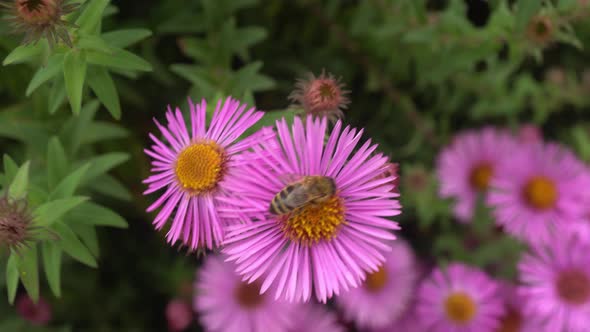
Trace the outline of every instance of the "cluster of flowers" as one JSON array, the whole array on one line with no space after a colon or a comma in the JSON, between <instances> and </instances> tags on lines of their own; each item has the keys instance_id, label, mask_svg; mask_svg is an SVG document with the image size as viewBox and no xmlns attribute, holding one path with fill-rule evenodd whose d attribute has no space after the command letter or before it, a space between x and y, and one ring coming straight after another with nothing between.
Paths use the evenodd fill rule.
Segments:
<instances>
[{"instance_id":1,"label":"cluster of flowers","mask_svg":"<svg viewBox=\"0 0 590 332\"><path fill-rule=\"evenodd\" d=\"M425 283L420 290L417 311L421 318L427 320L432 331L448 331L436 317L433 307L443 307L448 319L466 328L460 331L558 331L579 332L588 331L590 324L590 239L589 205L590 191L590 169L568 149L555 143L544 141L538 129L525 125L516 136L505 130L490 127L458 134L451 144L441 152L438 161L438 174L441 196L455 198L454 212L458 220L467 223L471 222L476 204L484 204L491 209L498 227L528 245L528 251L518 264L519 282L514 285L493 281L482 272L459 264L453 264L442 271L435 272L430 281Z\"/></svg>"}]
</instances>

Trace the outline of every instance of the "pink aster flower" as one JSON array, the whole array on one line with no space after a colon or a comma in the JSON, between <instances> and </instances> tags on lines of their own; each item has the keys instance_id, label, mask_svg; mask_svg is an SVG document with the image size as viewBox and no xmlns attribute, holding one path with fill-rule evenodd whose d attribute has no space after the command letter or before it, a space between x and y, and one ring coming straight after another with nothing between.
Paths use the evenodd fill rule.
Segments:
<instances>
[{"instance_id":1,"label":"pink aster flower","mask_svg":"<svg viewBox=\"0 0 590 332\"><path fill-rule=\"evenodd\" d=\"M535 320L534 316L526 315L523 311L527 301L518 292L517 286L504 282L500 282L500 292L504 307L504 312L500 319L499 327L493 332L534 332L543 331Z\"/></svg>"},{"instance_id":2,"label":"pink aster flower","mask_svg":"<svg viewBox=\"0 0 590 332\"><path fill-rule=\"evenodd\" d=\"M513 137L507 132L491 127L487 127L477 131L470 130L456 136L450 146L446 147L439 155L437 163L437 171L440 184L440 196L447 198L455 198L454 212L459 221L466 223L471 220L478 197L487 194L490 184L490 180L497 174L504 163L512 157Z\"/></svg>"},{"instance_id":3,"label":"pink aster flower","mask_svg":"<svg viewBox=\"0 0 590 332\"><path fill-rule=\"evenodd\" d=\"M302 305L295 317L293 326L288 330L291 332L344 332L344 328L339 324L336 316L333 312L329 311L323 306L316 304Z\"/></svg>"},{"instance_id":4,"label":"pink aster flower","mask_svg":"<svg viewBox=\"0 0 590 332\"><path fill-rule=\"evenodd\" d=\"M503 313L502 300L499 296L499 290L497 284L487 276L484 272L472 267L457 263L452 263L445 268L434 270L430 277L423 282L418 292L417 307L418 320L427 332L491 332L498 327L500 317Z\"/></svg>"},{"instance_id":5,"label":"pink aster flower","mask_svg":"<svg viewBox=\"0 0 590 332\"><path fill-rule=\"evenodd\" d=\"M275 297L296 301L308 301L314 291L318 301L324 302L334 295L360 285L368 272L376 272L385 260L384 254L391 250L391 240L396 239L392 231L399 229L397 223L387 219L400 213L400 206L393 191L393 177L382 177L389 159L380 154L372 155L377 146L367 141L355 151L363 132L349 127L343 128L339 120L325 143L327 120L308 116L304 123L296 117L291 132L285 120L277 122L280 150L266 144L262 149L273 157L267 158L261 153L265 166L253 165L244 168L244 180L240 187L235 187L231 190L238 198L232 200L235 206L226 211L240 213L247 211L252 223L228 227L224 251L238 266L238 271L247 281L262 280L262 292L266 292L271 285L276 286ZM295 175L295 183L288 179ZM296 194L287 198L287 194L292 192ZM279 201L272 203L276 196Z\"/></svg>"},{"instance_id":6,"label":"pink aster flower","mask_svg":"<svg viewBox=\"0 0 590 332\"><path fill-rule=\"evenodd\" d=\"M559 331L578 332L587 331L590 324L590 255L590 242L572 234L561 234L546 245L534 245L531 253L524 256L518 266L521 284L520 293L526 300L524 311L528 316L537 318L543 328L542 331Z\"/></svg>"},{"instance_id":7,"label":"pink aster flower","mask_svg":"<svg viewBox=\"0 0 590 332\"><path fill-rule=\"evenodd\" d=\"M522 143L528 144L532 143L534 144L539 143L543 141L543 134L541 128L535 125L531 124L525 124L519 128L518 133L518 140Z\"/></svg>"},{"instance_id":8,"label":"pink aster flower","mask_svg":"<svg viewBox=\"0 0 590 332\"><path fill-rule=\"evenodd\" d=\"M259 120L264 115L253 108L245 111L246 105L229 98L224 102L218 101L209 126L206 122L207 105L205 101L195 105L189 99L191 131L188 129L182 114L178 108L173 112L170 108L166 114L168 125L164 126L155 121L167 144L150 133L150 137L154 143L151 148L144 151L152 158L152 175L144 181L149 187L144 194L150 194L163 189L164 193L148 208L148 212L161 208L153 223L157 230L161 230L171 217L172 223L167 235L167 241L172 244L176 243L179 239L192 250L205 247L210 249L218 246L222 239L224 222L218 213L218 197L224 193L227 185L239 185L240 178L235 176L235 169L253 161L238 157L240 153L246 151L263 140L274 136L271 130L262 130L246 138L238 140L242 134Z\"/></svg>"},{"instance_id":9,"label":"pink aster flower","mask_svg":"<svg viewBox=\"0 0 590 332\"><path fill-rule=\"evenodd\" d=\"M398 240L393 243L393 250L386 255L386 261L377 272L370 273L361 287L355 288L337 297L337 304L348 319L356 322L360 328L376 328L383 327L394 322L404 314L414 293L414 288L417 277L415 258L411 248L403 241Z\"/></svg>"},{"instance_id":10,"label":"pink aster flower","mask_svg":"<svg viewBox=\"0 0 590 332\"><path fill-rule=\"evenodd\" d=\"M298 313L298 306L287 302L276 301L264 294L260 294L260 285L256 282L249 284L240 280L239 276L235 272L235 266L231 263L224 262L219 256L208 256L202 268L197 271L197 278L195 286L194 309L200 316L201 322L208 332L247 332L270 331L282 332L291 331L295 318Z\"/></svg>"},{"instance_id":11,"label":"pink aster flower","mask_svg":"<svg viewBox=\"0 0 590 332\"><path fill-rule=\"evenodd\" d=\"M183 331L188 328L191 323L193 319L193 314L189 303L184 300L180 299L173 299L168 303L166 307L165 314L168 324L168 330L171 332L178 332Z\"/></svg>"},{"instance_id":12,"label":"pink aster flower","mask_svg":"<svg viewBox=\"0 0 590 332\"><path fill-rule=\"evenodd\" d=\"M491 185L494 189L488 196L488 203L494 207L494 213L497 222L508 233L529 242L545 242L559 228L580 220L584 217L588 207L583 203L584 197L588 197L588 191L590 184L586 175L587 169L576 157L573 153L556 144L547 143L530 145L526 147L522 146L520 150L512 156L510 162L492 180Z\"/></svg>"}]
</instances>

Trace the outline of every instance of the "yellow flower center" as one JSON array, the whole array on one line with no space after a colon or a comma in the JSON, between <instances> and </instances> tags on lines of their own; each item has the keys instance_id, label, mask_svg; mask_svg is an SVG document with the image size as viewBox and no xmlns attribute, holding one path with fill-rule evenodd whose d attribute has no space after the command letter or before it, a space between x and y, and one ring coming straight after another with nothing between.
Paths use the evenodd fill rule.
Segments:
<instances>
[{"instance_id":1,"label":"yellow flower center","mask_svg":"<svg viewBox=\"0 0 590 332\"><path fill-rule=\"evenodd\" d=\"M377 272L375 272L368 274L365 283L366 288L370 291L372 292L376 292L381 290L386 285L388 276L386 269L382 266Z\"/></svg>"},{"instance_id":2,"label":"yellow flower center","mask_svg":"<svg viewBox=\"0 0 590 332\"><path fill-rule=\"evenodd\" d=\"M558 197L557 189L553 180L543 176L536 176L529 180L525 185L523 192L525 200L531 207L542 210L554 207Z\"/></svg>"},{"instance_id":3,"label":"yellow flower center","mask_svg":"<svg viewBox=\"0 0 590 332\"><path fill-rule=\"evenodd\" d=\"M178 179L183 188L195 194L198 194L213 189L220 180L223 172L224 155L222 149L214 143L210 142L192 144L179 153L176 163L175 172Z\"/></svg>"},{"instance_id":4,"label":"yellow flower center","mask_svg":"<svg viewBox=\"0 0 590 332\"><path fill-rule=\"evenodd\" d=\"M264 295L260 293L260 288L259 284L255 282L249 284L245 282L241 282L234 290L234 295L238 303L244 308L254 308L262 304L264 299Z\"/></svg>"},{"instance_id":5,"label":"yellow flower center","mask_svg":"<svg viewBox=\"0 0 590 332\"><path fill-rule=\"evenodd\" d=\"M454 322L460 324L464 324L468 322L475 316L477 308L475 303L472 298L468 295L462 292L456 292L448 296L444 304L446 313L449 319Z\"/></svg>"},{"instance_id":6,"label":"yellow flower center","mask_svg":"<svg viewBox=\"0 0 590 332\"><path fill-rule=\"evenodd\" d=\"M305 244L316 243L321 240L331 240L336 234L341 224L345 222L344 211L342 200L335 195L330 198L322 202L313 204L308 204L296 210L284 218L284 231L291 239Z\"/></svg>"},{"instance_id":7,"label":"yellow flower center","mask_svg":"<svg viewBox=\"0 0 590 332\"><path fill-rule=\"evenodd\" d=\"M575 269L567 270L560 273L556 283L557 293L562 300L573 305L579 305L587 303L590 299L590 278L585 272Z\"/></svg>"},{"instance_id":8,"label":"yellow flower center","mask_svg":"<svg viewBox=\"0 0 590 332\"><path fill-rule=\"evenodd\" d=\"M500 321L500 325L496 332L516 332L520 331L522 324L522 317L519 312L513 309L514 308L510 308Z\"/></svg>"},{"instance_id":9,"label":"yellow flower center","mask_svg":"<svg viewBox=\"0 0 590 332\"><path fill-rule=\"evenodd\" d=\"M485 191L488 189L490 180L493 174L492 166L488 163L482 163L472 169L469 179L470 185L476 190L481 191Z\"/></svg>"}]
</instances>

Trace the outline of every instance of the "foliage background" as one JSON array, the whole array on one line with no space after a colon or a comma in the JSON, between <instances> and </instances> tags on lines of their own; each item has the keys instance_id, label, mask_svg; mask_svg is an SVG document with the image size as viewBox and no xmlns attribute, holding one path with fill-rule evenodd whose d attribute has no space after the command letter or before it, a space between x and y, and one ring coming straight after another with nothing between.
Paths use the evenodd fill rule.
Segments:
<instances>
[{"instance_id":1,"label":"foliage background","mask_svg":"<svg viewBox=\"0 0 590 332\"><path fill-rule=\"evenodd\" d=\"M584 160L590 159L590 141L587 110L590 103L590 69L587 64L590 33L589 8L586 1L382 0L275 1L237 0L169 0L163 1L113 0L104 12L102 31L139 28L152 31L127 48L150 63L152 71L115 70L113 77L120 100L121 120L114 119L89 88L84 88L82 115L73 116L69 103L61 101L51 115L53 80L26 96L30 80L43 62L33 61L0 67L0 150L21 164L30 159L32 179L45 170L48 141L57 134L65 146L80 144L79 152L69 154L74 164L113 152L127 154L109 165L111 190L99 187L106 175L88 182L81 190L92 193L92 200L110 208L128 220L129 229L97 228L100 253L98 270L63 257L60 298L53 297L46 280L41 278L41 293L52 305L54 317L48 331L165 331L164 305L173 297L189 297L194 272L202 258L166 246L162 234L151 229L151 216L144 212L150 200L141 194L145 188L141 182L149 173L148 160L142 151L148 140L148 132L156 130L151 118L162 119L166 105L186 107L187 94L195 100L233 95L269 112L265 122L285 114L295 79L309 72L319 73L324 69L340 77L352 94L345 121L366 129L366 136L379 143L382 150L401 164L402 231L427 264L457 259L483 266L499 277L511 278L517 257L521 245L495 231L485 210L478 213L472 227L459 226L451 217L448 201L439 200L432 171L437 153L459 130L493 124L515 129L530 122L540 126L546 136L572 146ZM20 36L9 35L7 26L0 27L0 59L4 59L20 43ZM547 40L538 41L529 23L541 15L553 22ZM20 324L14 308L0 300L0 324ZM67 124L78 121L92 123L80 136L68 136ZM0 282L3 286L6 273L0 270ZM200 331L196 321L191 330ZM95 110L96 120L88 120ZM9 257L2 252L0 262Z\"/></svg>"}]
</instances>

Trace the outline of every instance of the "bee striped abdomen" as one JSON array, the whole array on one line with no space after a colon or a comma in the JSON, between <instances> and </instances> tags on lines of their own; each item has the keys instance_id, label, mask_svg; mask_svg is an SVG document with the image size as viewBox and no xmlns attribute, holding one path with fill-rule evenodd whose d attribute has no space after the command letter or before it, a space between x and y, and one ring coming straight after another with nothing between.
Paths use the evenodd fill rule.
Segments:
<instances>
[{"instance_id":1,"label":"bee striped abdomen","mask_svg":"<svg viewBox=\"0 0 590 332\"><path fill-rule=\"evenodd\" d=\"M289 185L282 190L273 198L271 206L270 212L277 215L280 215L288 213L292 211L293 207L288 205L286 199L292 190L293 185Z\"/></svg>"}]
</instances>

